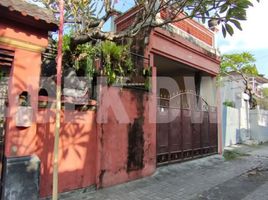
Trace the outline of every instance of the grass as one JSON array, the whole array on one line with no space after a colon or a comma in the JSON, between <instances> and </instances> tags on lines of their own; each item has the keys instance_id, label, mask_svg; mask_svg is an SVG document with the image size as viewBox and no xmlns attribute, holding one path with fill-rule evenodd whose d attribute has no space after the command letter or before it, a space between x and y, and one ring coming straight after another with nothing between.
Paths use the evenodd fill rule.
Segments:
<instances>
[{"instance_id":1,"label":"grass","mask_svg":"<svg viewBox=\"0 0 268 200\"><path fill-rule=\"evenodd\" d=\"M239 150L233 149L235 150L224 150L223 156L226 161L227 161L233 160L244 156L248 156L250 155L242 152L237 151Z\"/></svg>"}]
</instances>

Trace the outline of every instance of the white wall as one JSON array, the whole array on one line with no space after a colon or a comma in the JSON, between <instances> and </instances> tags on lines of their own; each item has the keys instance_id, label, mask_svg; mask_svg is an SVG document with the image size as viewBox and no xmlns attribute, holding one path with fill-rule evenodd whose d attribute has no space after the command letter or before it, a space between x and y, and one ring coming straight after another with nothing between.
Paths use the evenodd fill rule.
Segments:
<instances>
[{"instance_id":1,"label":"white wall","mask_svg":"<svg viewBox=\"0 0 268 200\"><path fill-rule=\"evenodd\" d=\"M242 97L240 100L240 105L238 109L239 111L239 120L240 138L240 142L247 142L245 141L250 140L250 131L249 114L249 105L248 101L245 101Z\"/></svg>"},{"instance_id":2,"label":"white wall","mask_svg":"<svg viewBox=\"0 0 268 200\"><path fill-rule=\"evenodd\" d=\"M254 110L248 110L248 118L246 117L247 113L245 107L241 107L240 109L223 106L222 117L222 126L223 146L230 146L234 144L241 143L247 143L248 141L252 141L255 143L261 143L268 142L268 110L261 110L258 108Z\"/></svg>"},{"instance_id":3,"label":"white wall","mask_svg":"<svg viewBox=\"0 0 268 200\"><path fill-rule=\"evenodd\" d=\"M266 110L261 110L258 108L254 110L251 110L250 113L250 127L251 139L252 139L259 143L266 142L268 142L268 111Z\"/></svg>"},{"instance_id":4,"label":"white wall","mask_svg":"<svg viewBox=\"0 0 268 200\"><path fill-rule=\"evenodd\" d=\"M232 78L234 79L230 79L230 77L223 77L219 84L220 84L219 86L221 89L221 101L222 103L226 101L232 101L235 103L236 107L237 108L241 107L241 95L244 91L245 86L244 85L242 81L240 76L236 77Z\"/></svg>"},{"instance_id":5,"label":"white wall","mask_svg":"<svg viewBox=\"0 0 268 200\"><path fill-rule=\"evenodd\" d=\"M223 120L228 116L227 123L223 124L223 135L225 133L223 140L223 146L229 146L233 144L242 143L250 140L250 134L249 111L249 105L248 101L244 99L244 88L245 86L240 76L236 77L233 77L231 80L230 77L224 77L221 82L221 102L222 104L226 101L231 101L235 103L235 108L226 107L222 105L222 114ZM228 120L230 120L230 123L235 123L229 128ZM229 138L232 138L232 144L229 140L228 142ZM234 135L236 135L236 139L233 139ZM224 126L226 126L226 132L224 132L225 129ZM233 130L235 126L237 130Z\"/></svg>"},{"instance_id":6,"label":"white wall","mask_svg":"<svg viewBox=\"0 0 268 200\"><path fill-rule=\"evenodd\" d=\"M223 146L229 146L233 144L240 143L245 143L250 140L253 140L258 143L264 142L268 142L268 111L258 109L254 110L250 110L248 102L244 100L244 85L240 77L233 78L225 77L221 82L221 102L229 101L233 101L235 104L235 108L227 107L222 105L222 118L223 142Z\"/></svg>"},{"instance_id":7,"label":"white wall","mask_svg":"<svg viewBox=\"0 0 268 200\"><path fill-rule=\"evenodd\" d=\"M223 106L222 119L222 125L223 147L228 146L232 146L230 145L236 144L240 142L240 138L239 117L239 110L235 108Z\"/></svg>"}]
</instances>

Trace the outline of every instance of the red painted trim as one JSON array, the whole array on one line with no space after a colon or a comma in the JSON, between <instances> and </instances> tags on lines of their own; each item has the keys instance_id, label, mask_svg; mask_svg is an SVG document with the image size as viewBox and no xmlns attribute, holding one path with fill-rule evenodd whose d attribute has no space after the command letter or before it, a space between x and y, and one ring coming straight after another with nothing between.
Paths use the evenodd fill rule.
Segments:
<instances>
[{"instance_id":1,"label":"red painted trim","mask_svg":"<svg viewBox=\"0 0 268 200\"><path fill-rule=\"evenodd\" d=\"M154 148L153 148L155 152L155 166L157 166L157 137L156 124L157 118L156 120L157 112L157 69L154 64L154 56L155 56L151 51L150 56L150 65L152 68L152 89L151 102L150 102L153 107L155 108L154 113L154 117L153 121L155 125L154 135L153 139L155 143L152 144L154 144ZM151 117L149 118L153 118L153 116L149 116ZM151 112L153 112L152 110ZM148 114L150 115L150 113Z\"/></svg>"},{"instance_id":2,"label":"red painted trim","mask_svg":"<svg viewBox=\"0 0 268 200\"><path fill-rule=\"evenodd\" d=\"M122 22L135 15L139 10L142 6L138 7L137 5L136 7L134 7L130 9L126 12L119 16L115 19L115 24L117 25Z\"/></svg>"},{"instance_id":3,"label":"red painted trim","mask_svg":"<svg viewBox=\"0 0 268 200\"><path fill-rule=\"evenodd\" d=\"M176 43L177 45L189 50L206 58L218 64L220 64L220 58L215 55L217 54L214 54L214 57L216 58L212 58L212 57L205 54L206 53L211 53L209 52L208 52L204 49L188 41L180 36L176 34L172 34L162 29L158 28L153 31L153 35L154 34L163 38L166 40L170 41L172 43Z\"/></svg>"},{"instance_id":4,"label":"red painted trim","mask_svg":"<svg viewBox=\"0 0 268 200\"><path fill-rule=\"evenodd\" d=\"M151 38L154 36L163 38L166 42L167 41L172 44L176 44L177 46L187 50L208 60L214 63L219 66L220 62L219 57L217 57L214 53L214 58L208 55L207 56L208 52L201 48L187 41L179 36L172 35L166 31L165 31L161 29L156 29L151 33ZM219 70L211 69L206 66L202 66L202 63L199 65L193 63L176 56L172 55L171 56L168 52L164 52L154 47L150 44L150 52L163 56L176 61L181 62L188 65L200 70L205 71L215 76Z\"/></svg>"},{"instance_id":5,"label":"red painted trim","mask_svg":"<svg viewBox=\"0 0 268 200\"><path fill-rule=\"evenodd\" d=\"M213 70L209 70L205 68L201 67L198 65L196 65L192 63L178 58L171 55L167 55L166 53L153 49L151 52L158 55L163 56L172 60L183 63L184 64L188 65L194 68L199 70L204 71L214 76L218 75L217 74L217 72L216 74Z\"/></svg>"}]
</instances>

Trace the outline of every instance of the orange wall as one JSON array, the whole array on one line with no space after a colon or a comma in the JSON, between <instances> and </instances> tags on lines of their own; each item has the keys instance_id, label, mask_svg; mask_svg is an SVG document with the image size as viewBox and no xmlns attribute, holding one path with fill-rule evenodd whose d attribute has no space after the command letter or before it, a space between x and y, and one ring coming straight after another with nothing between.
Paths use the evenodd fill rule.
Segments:
<instances>
[{"instance_id":1,"label":"orange wall","mask_svg":"<svg viewBox=\"0 0 268 200\"><path fill-rule=\"evenodd\" d=\"M59 150L59 192L64 192L80 188L83 188L95 184L96 174L96 149L97 143L96 139L97 137L96 132L95 111L87 111L83 112L75 111L65 111L61 113L61 124ZM53 171L52 164L54 144L55 116L55 110L45 109L40 109L38 112L35 155L36 153L41 161L41 166L40 193L42 197L51 195L52 189L52 175Z\"/></svg>"},{"instance_id":2,"label":"orange wall","mask_svg":"<svg viewBox=\"0 0 268 200\"><path fill-rule=\"evenodd\" d=\"M23 91L27 91L31 97L31 105L34 110L37 110L37 104L41 66L41 49L46 47L48 43L47 37L48 35L46 30L42 30L24 25L21 23L10 21L2 21L0 25L0 38L5 39L7 38L13 42L9 43L0 43L1 48L11 49L15 51L13 63L10 74L8 93L8 103L9 103L7 111L5 143L5 154L7 157L12 156L19 156L30 155L35 152L36 146L35 142L36 134L36 124L34 119L31 126L27 128L20 128L16 127L16 116L18 105L18 97Z\"/></svg>"},{"instance_id":3,"label":"orange wall","mask_svg":"<svg viewBox=\"0 0 268 200\"><path fill-rule=\"evenodd\" d=\"M16 127L16 117L17 109L19 104L18 97L23 91L27 91L31 96L31 104L32 108L37 109L37 99L39 87L39 81L41 61L41 57L40 53L32 52L21 49L15 49L15 53L14 62L11 70L9 83L8 94L8 101L9 103L8 108L7 119L5 149L5 156L17 156L30 155L34 152L35 148L34 138L36 137L36 124L33 120L31 127L27 128L20 128Z\"/></svg>"}]
</instances>

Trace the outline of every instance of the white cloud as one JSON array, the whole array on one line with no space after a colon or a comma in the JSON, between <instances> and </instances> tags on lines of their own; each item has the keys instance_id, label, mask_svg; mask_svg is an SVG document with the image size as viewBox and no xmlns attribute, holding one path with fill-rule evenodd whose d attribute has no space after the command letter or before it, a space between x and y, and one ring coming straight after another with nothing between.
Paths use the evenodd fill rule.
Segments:
<instances>
[{"instance_id":1,"label":"white cloud","mask_svg":"<svg viewBox=\"0 0 268 200\"><path fill-rule=\"evenodd\" d=\"M247 51L261 49L268 49L268 28L266 20L267 18L268 4L268 0L263 0L259 3L255 3L253 8L249 8L247 15L247 21L241 23L242 25L243 31L239 31L238 29L235 29L235 33L232 37L228 36L225 38L223 38L221 32L217 34L219 34L218 38L219 38L218 42L221 53L226 53L230 51Z\"/></svg>"}]
</instances>

